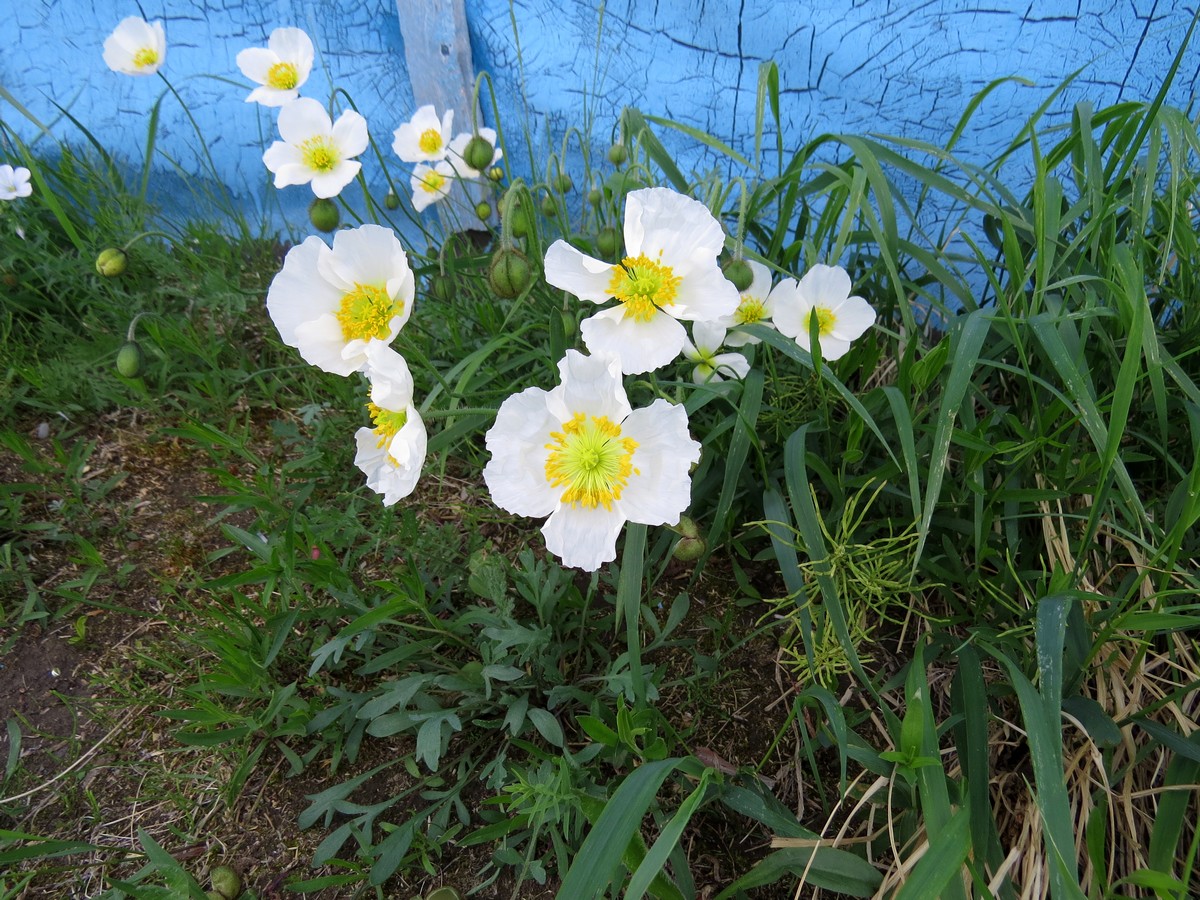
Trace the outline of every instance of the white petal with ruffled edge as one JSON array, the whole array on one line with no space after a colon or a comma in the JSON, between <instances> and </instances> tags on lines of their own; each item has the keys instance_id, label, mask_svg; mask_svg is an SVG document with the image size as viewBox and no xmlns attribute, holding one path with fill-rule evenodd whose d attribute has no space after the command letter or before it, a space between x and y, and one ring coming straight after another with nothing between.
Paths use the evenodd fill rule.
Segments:
<instances>
[{"instance_id":1,"label":"white petal with ruffled edge","mask_svg":"<svg viewBox=\"0 0 1200 900\"><path fill-rule=\"evenodd\" d=\"M604 303L613 297L609 289L616 266L588 256L561 239L555 241L547 251L544 262L544 277L548 284L569 292L581 299L596 303Z\"/></svg>"},{"instance_id":2,"label":"white petal with ruffled edge","mask_svg":"<svg viewBox=\"0 0 1200 900\"><path fill-rule=\"evenodd\" d=\"M619 503L620 509L629 521L650 525L674 525L691 501L690 467L699 461L702 446L690 437L685 408L660 398L647 407L635 410L621 423L621 434L638 442L632 462L635 470L623 491Z\"/></svg>"},{"instance_id":3,"label":"white petal with ruffled edge","mask_svg":"<svg viewBox=\"0 0 1200 900\"><path fill-rule=\"evenodd\" d=\"M542 529L548 550L560 558L564 566L581 568L587 571L594 571L604 563L613 561L616 557L616 540L626 520L615 504L610 510L600 506L593 508L563 505L552 513Z\"/></svg>"},{"instance_id":4,"label":"white petal with ruffled edge","mask_svg":"<svg viewBox=\"0 0 1200 900\"><path fill-rule=\"evenodd\" d=\"M615 356L620 360L622 372L626 374L637 374L652 371L671 362L679 356L687 336L682 324L670 316L660 312L644 323L626 315L624 305L605 309L581 323L580 333L591 354L605 354Z\"/></svg>"},{"instance_id":5,"label":"white petal with ruffled edge","mask_svg":"<svg viewBox=\"0 0 1200 900\"><path fill-rule=\"evenodd\" d=\"M506 399L499 409L494 424L485 437L485 445L491 456L482 473L495 505L517 515L539 518L548 515L557 507L561 490L554 489L546 478L545 465L548 454L549 435L561 427L563 421L549 412L546 401L547 391L532 386Z\"/></svg>"}]
</instances>

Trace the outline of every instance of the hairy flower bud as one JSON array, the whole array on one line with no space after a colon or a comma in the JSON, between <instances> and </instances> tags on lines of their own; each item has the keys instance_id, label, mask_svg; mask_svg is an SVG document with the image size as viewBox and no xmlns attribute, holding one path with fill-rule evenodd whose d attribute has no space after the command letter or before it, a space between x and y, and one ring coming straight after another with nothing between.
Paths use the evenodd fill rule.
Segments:
<instances>
[{"instance_id":1,"label":"hairy flower bud","mask_svg":"<svg viewBox=\"0 0 1200 900\"><path fill-rule=\"evenodd\" d=\"M142 359L142 350L136 341L129 340L124 343L118 351L116 358L116 367L119 374L127 378L134 378L140 373Z\"/></svg>"},{"instance_id":2,"label":"hairy flower bud","mask_svg":"<svg viewBox=\"0 0 1200 900\"><path fill-rule=\"evenodd\" d=\"M309 216L313 226L320 231L328 233L336 230L340 221L340 212L336 204L333 200L325 198L316 198L309 206Z\"/></svg>"},{"instance_id":3,"label":"hairy flower bud","mask_svg":"<svg viewBox=\"0 0 1200 900\"><path fill-rule=\"evenodd\" d=\"M619 143L615 143L607 150L607 159L615 166L621 166L628 158L628 152L625 146Z\"/></svg>"},{"instance_id":4,"label":"hairy flower bud","mask_svg":"<svg viewBox=\"0 0 1200 900\"><path fill-rule=\"evenodd\" d=\"M492 208L490 204L484 200L475 205L476 216L482 221L487 221L490 217L492 213Z\"/></svg>"},{"instance_id":5,"label":"hairy flower bud","mask_svg":"<svg viewBox=\"0 0 1200 900\"><path fill-rule=\"evenodd\" d=\"M106 277L117 277L124 273L127 267L127 256L123 249L116 248L107 248L98 255L95 265L97 273Z\"/></svg>"},{"instance_id":6,"label":"hairy flower bud","mask_svg":"<svg viewBox=\"0 0 1200 900\"><path fill-rule=\"evenodd\" d=\"M596 244L598 251L605 257L611 257L617 252L620 242L620 233L616 227L608 226L601 229L597 235Z\"/></svg>"},{"instance_id":7,"label":"hairy flower bud","mask_svg":"<svg viewBox=\"0 0 1200 900\"><path fill-rule=\"evenodd\" d=\"M242 879L235 870L229 866L222 865L215 868L210 872L210 879L214 892L226 900L234 900L241 894L242 886Z\"/></svg>"},{"instance_id":8,"label":"hairy flower bud","mask_svg":"<svg viewBox=\"0 0 1200 900\"><path fill-rule=\"evenodd\" d=\"M499 249L493 256L489 268L489 283L494 293L502 299L514 299L529 285L532 273L530 265L525 255L515 248Z\"/></svg>"},{"instance_id":9,"label":"hairy flower bud","mask_svg":"<svg viewBox=\"0 0 1200 900\"><path fill-rule=\"evenodd\" d=\"M385 207L389 210L395 210L399 208L400 204L400 199L394 190L389 189L384 201Z\"/></svg>"},{"instance_id":10,"label":"hairy flower bud","mask_svg":"<svg viewBox=\"0 0 1200 900\"><path fill-rule=\"evenodd\" d=\"M478 171L484 170L491 164L495 154L495 149L491 142L477 134L469 140L463 151L463 161L471 168Z\"/></svg>"},{"instance_id":11,"label":"hairy flower bud","mask_svg":"<svg viewBox=\"0 0 1200 900\"><path fill-rule=\"evenodd\" d=\"M740 292L747 290L753 282L753 273L749 266L744 259L729 259L722 267L722 271L726 279L730 281Z\"/></svg>"},{"instance_id":12,"label":"hairy flower bud","mask_svg":"<svg viewBox=\"0 0 1200 900\"><path fill-rule=\"evenodd\" d=\"M692 519L686 516L681 516L678 524L672 529L682 537L673 550L673 557L677 560L683 562L694 562L704 554L707 548L705 540L700 536L698 527Z\"/></svg>"}]
</instances>

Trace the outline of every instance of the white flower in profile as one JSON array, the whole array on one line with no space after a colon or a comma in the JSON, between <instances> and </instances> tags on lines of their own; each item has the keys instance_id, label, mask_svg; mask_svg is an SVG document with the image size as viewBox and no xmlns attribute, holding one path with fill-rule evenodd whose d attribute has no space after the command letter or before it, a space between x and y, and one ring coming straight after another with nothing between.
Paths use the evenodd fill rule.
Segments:
<instances>
[{"instance_id":1,"label":"white flower in profile","mask_svg":"<svg viewBox=\"0 0 1200 900\"><path fill-rule=\"evenodd\" d=\"M739 293L739 303L733 314L720 320L722 325L733 330L725 337L724 342L728 347L738 347L760 343L761 339L737 329L737 325L762 324L771 328L774 305L774 298L772 294L772 277L769 268L763 264L753 260L745 260L752 273L752 283L747 289Z\"/></svg>"},{"instance_id":2,"label":"white flower in profile","mask_svg":"<svg viewBox=\"0 0 1200 900\"><path fill-rule=\"evenodd\" d=\"M485 440L491 457L482 474L495 504L516 515L548 518L542 530L548 549L565 564L591 571L616 558L616 538L626 521L651 525L674 525L690 501L690 466L699 460L701 446L689 436L685 409L659 398L647 407L632 411L623 386L619 360L610 356L585 356L571 349L559 363L561 384L548 392L534 386L505 399Z\"/></svg>"},{"instance_id":3,"label":"white flower in profile","mask_svg":"<svg viewBox=\"0 0 1200 900\"><path fill-rule=\"evenodd\" d=\"M815 318L822 357L830 361L838 359L848 351L852 342L863 334L875 322L875 311L864 298L850 295L851 281L846 271L841 267L816 264L798 282L788 279L775 288L774 324L781 333L796 340L803 349L810 350L810 323Z\"/></svg>"},{"instance_id":4,"label":"white flower in profile","mask_svg":"<svg viewBox=\"0 0 1200 900\"><path fill-rule=\"evenodd\" d=\"M276 28L269 36L267 48L256 47L243 49L237 54L236 62L243 75L260 86L250 93L245 102L256 102L267 107L281 107L298 97L298 90L308 78L314 61L315 52L312 41L303 30L291 27Z\"/></svg>"},{"instance_id":5,"label":"white flower in profile","mask_svg":"<svg viewBox=\"0 0 1200 900\"><path fill-rule=\"evenodd\" d=\"M449 144L448 157L456 174L461 178L475 180L482 178L484 174L484 170L499 163L503 156L503 152L498 143L497 132L493 129L485 127L479 127L477 134L491 144L494 149L492 158L483 169L472 168L466 161L464 155L467 145L474 136L470 132L458 134Z\"/></svg>"},{"instance_id":6,"label":"white flower in profile","mask_svg":"<svg viewBox=\"0 0 1200 900\"><path fill-rule=\"evenodd\" d=\"M276 141L263 153L263 161L275 176L274 184L276 188L309 183L317 198L333 198L351 182L361 169L361 164L353 159L367 148L369 141L367 123L363 116L352 110L345 110L334 124L320 102L310 98L299 98L285 105L279 114L278 125L282 141Z\"/></svg>"},{"instance_id":7,"label":"white flower in profile","mask_svg":"<svg viewBox=\"0 0 1200 900\"><path fill-rule=\"evenodd\" d=\"M122 20L104 42L103 57L106 64L113 71L134 76L154 75L166 60L166 43L165 32L161 21L147 22L139 17L131 16Z\"/></svg>"},{"instance_id":8,"label":"white flower in profile","mask_svg":"<svg viewBox=\"0 0 1200 900\"><path fill-rule=\"evenodd\" d=\"M450 133L453 117L453 110L448 110L440 120L433 105L424 105L417 110L410 121L402 124L394 131L393 150L402 161L410 163L437 162L445 158L449 149Z\"/></svg>"},{"instance_id":9,"label":"white flower in profile","mask_svg":"<svg viewBox=\"0 0 1200 900\"><path fill-rule=\"evenodd\" d=\"M749 360L741 353L719 353L720 348L727 342L726 330L721 324L710 322L695 322L692 329L694 342L685 340L683 356L696 364L692 373L692 380L699 385L711 381L721 381L728 377L743 379L750 370Z\"/></svg>"},{"instance_id":10,"label":"white flower in profile","mask_svg":"<svg viewBox=\"0 0 1200 900\"><path fill-rule=\"evenodd\" d=\"M367 348L374 342L391 343L411 315L415 289L414 276L400 242L389 228L369 224L335 233L332 249L315 235L289 250L267 293L267 310L284 343L297 348L306 361L334 374L349 375L367 364Z\"/></svg>"},{"instance_id":11,"label":"white flower in profile","mask_svg":"<svg viewBox=\"0 0 1200 900\"><path fill-rule=\"evenodd\" d=\"M721 273L716 261L724 241L724 231L704 204L665 188L648 188L629 193L626 203L624 237L627 255L617 266L586 255L560 239L546 251L545 281L590 302L602 304L614 297L618 302L581 323L581 334L590 353L616 355L625 374L646 373L672 361L681 353L687 332L679 320L712 321L732 314L738 305L738 291Z\"/></svg>"},{"instance_id":12,"label":"white flower in profile","mask_svg":"<svg viewBox=\"0 0 1200 900\"><path fill-rule=\"evenodd\" d=\"M448 195L453 185L454 172L449 162L443 161L431 167L425 164L416 165L410 180L410 185L413 191L412 201L415 210L419 212Z\"/></svg>"},{"instance_id":13,"label":"white flower in profile","mask_svg":"<svg viewBox=\"0 0 1200 900\"><path fill-rule=\"evenodd\" d=\"M383 496L383 505L390 506L412 493L420 476L427 450L427 432L413 401L413 380L404 358L382 341L372 341L367 344L365 373L370 383L370 397L367 408L373 426L359 428L355 436L357 448L355 464L367 477L367 487Z\"/></svg>"},{"instance_id":14,"label":"white flower in profile","mask_svg":"<svg viewBox=\"0 0 1200 900\"><path fill-rule=\"evenodd\" d=\"M9 201L19 198L30 196L32 192L32 186L30 182L31 173L27 167L14 167L8 164L0 165L0 200Z\"/></svg>"}]
</instances>

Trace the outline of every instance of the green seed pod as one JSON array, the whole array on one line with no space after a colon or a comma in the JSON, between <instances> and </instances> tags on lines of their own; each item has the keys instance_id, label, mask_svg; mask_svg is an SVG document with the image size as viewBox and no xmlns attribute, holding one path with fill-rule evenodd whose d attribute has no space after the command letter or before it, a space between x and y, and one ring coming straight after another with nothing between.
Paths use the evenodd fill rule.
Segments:
<instances>
[{"instance_id":1,"label":"green seed pod","mask_svg":"<svg viewBox=\"0 0 1200 900\"><path fill-rule=\"evenodd\" d=\"M734 284L739 292L747 290L753 282L753 273L746 261L742 259L729 259L722 267L722 271L727 280Z\"/></svg>"},{"instance_id":2,"label":"green seed pod","mask_svg":"<svg viewBox=\"0 0 1200 900\"><path fill-rule=\"evenodd\" d=\"M116 358L116 367L119 374L127 378L134 378L139 374L142 362L142 350L136 341L129 340L119 348Z\"/></svg>"},{"instance_id":3,"label":"green seed pod","mask_svg":"<svg viewBox=\"0 0 1200 900\"><path fill-rule=\"evenodd\" d=\"M514 299L530 284L532 274L530 265L525 255L514 248L496 250L489 266L489 283L494 293L502 299Z\"/></svg>"},{"instance_id":4,"label":"green seed pod","mask_svg":"<svg viewBox=\"0 0 1200 900\"><path fill-rule=\"evenodd\" d=\"M400 199L393 189L389 189L384 201L385 207L389 210L395 210L399 208L400 204Z\"/></svg>"},{"instance_id":5,"label":"green seed pod","mask_svg":"<svg viewBox=\"0 0 1200 900\"><path fill-rule=\"evenodd\" d=\"M601 229L598 234L596 240L597 248L603 257L612 257L618 250L620 243L620 232L614 227L608 226Z\"/></svg>"},{"instance_id":6,"label":"green seed pod","mask_svg":"<svg viewBox=\"0 0 1200 900\"><path fill-rule=\"evenodd\" d=\"M227 900L234 900L240 895L242 888L242 879L232 867L222 865L215 868L210 872L210 880L214 891Z\"/></svg>"},{"instance_id":7,"label":"green seed pod","mask_svg":"<svg viewBox=\"0 0 1200 900\"><path fill-rule=\"evenodd\" d=\"M547 196L541 200L541 210L544 216L548 218L553 218L557 215L558 207L553 197Z\"/></svg>"},{"instance_id":8,"label":"green seed pod","mask_svg":"<svg viewBox=\"0 0 1200 900\"><path fill-rule=\"evenodd\" d=\"M607 159L615 166L619 166L626 162L628 158L628 150L623 144L615 143L607 150Z\"/></svg>"},{"instance_id":9,"label":"green seed pod","mask_svg":"<svg viewBox=\"0 0 1200 900\"><path fill-rule=\"evenodd\" d=\"M483 171L491 164L495 154L495 149L491 142L477 134L470 139L463 150L463 160L470 168L479 171Z\"/></svg>"},{"instance_id":10,"label":"green seed pod","mask_svg":"<svg viewBox=\"0 0 1200 900\"><path fill-rule=\"evenodd\" d=\"M331 199L323 198L317 198L310 205L308 210L310 219L314 227L323 232L332 232L337 228L340 221L340 212L337 205Z\"/></svg>"},{"instance_id":11,"label":"green seed pod","mask_svg":"<svg viewBox=\"0 0 1200 900\"><path fill-rule=\"evenodd\" d=\"M480 201L475 207L476 216L482 221L486 221L491 217L492 211L491 205L485 201Z\"/></svg>"},{"instance_id":12,"label":"green seed pod","mask_svg":"<svg viewBox=\"0 0 1200 900\"><path fill-rule=\"evenodd\" d=\"M116 248L107 248L98 255L95 265L97 273L106 277L117 277L124 273L127 267L127 256L123 249Z\"/></svg>"},{"instance_id":13,"label":"green seed pod","mask_svg":"<svg viewBox=\"0 0 1200 900\"><path fill-rule=\"evenodd\" d=\"M699 533L699 529L694 521L686 516L681 516L678 524L672 529L682 537L673 550L673 557L677 560L683 562L694 562L702 556L707 548L706 543Z\"/></svg>"},{"instance_id":14,"label":"green seed pod","mask_svg":"<svg viewBox=\"0 0 1200 900\"><path fill-rule=\"evenodd\" d=\"M486 177L493 182L498 182L502 180L504 175L503 168L496 166L487 170Z\"/></svg>"},{"instance_id":15,"label":"green seed pod","mask_svg":"<svg viewBox=\"0 0 1200 900\"><path fill-rule=\"evenodd\" d=\"M587 202L594 207L598 207L603 199L603 192L596 188L592 188L587 195Z\"/></svg>"},{"instance_id":16,"label":"green seed pod","mask_svg":"<svg viewBox=\"0 0 1200 900\"><path fill-rule=\"evenodd\" d=\"M558 175L554 183L557 190L561 193L565 194L570 192L573 188L573 180L569 174L563 172Z\"/></svg>"}]
</instances>

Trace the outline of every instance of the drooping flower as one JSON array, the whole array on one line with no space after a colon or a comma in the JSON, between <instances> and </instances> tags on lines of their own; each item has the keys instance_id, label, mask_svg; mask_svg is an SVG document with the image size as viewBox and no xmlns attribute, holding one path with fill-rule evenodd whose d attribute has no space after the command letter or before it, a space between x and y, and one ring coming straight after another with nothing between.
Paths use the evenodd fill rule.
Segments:
<instances>
[{"instance_id":1,"label":"drooping flower","mask_svg":"<svg viewBox=\"0 0 1200 900\"><path fill-rule=\"evenodd\" d=\"M427 449L427 432L413 401L413 380L403 357L381 341L370 341L365 349L366 361L365 373L370 381L370 400L366 406L373 425L358 429L355 436L357 447L355 464L367 477L367 486L383 496L384 506L390 506L412 493L420 476Z\"/></svg>"},{"instance_id":2,"label":"drooping flower","mask_svg":"<svg viewBox=\"0 0 1200 900\"><path fill-rule=\"evenodd\" d=\"M711 381L721 381L730 376L739 379L744 378L750 369L749 360L741 353L719 353L721 346L727 342L726 329L718 323L706 322L695 322L692 329L694 342L685 340L683 356L696 364L692 373L692 380L699 385Z\"/></svg>"},{"instance_id":3,"label":"drooping flower","mask_svg":"<svg viewBox=\"0 0 1200 900\"><path fill-rule=\"evenodd\" d=\"M690 466L699 460L701 446L689 436L685 409L659 398L647 407L632 411L623 387L620 362L613 356L586 356L570 349L559 363L561 384L548 392L533 386L505 399L485 440L491 458L482 473L496 505L517 515L548 518L542 530L548 549L568 565L591 571L616 558L616 538L626 521L654 525L674 525L690 501Z\"/></svg>"},{"instance_id":4,"label":"drooping flower","mask_svg":"<svg viewBox=\"0 0 1200 900\"><path fill-rule=\"evenodd\" d=\"M274 278L267 294L267 309L285 344L296 347L306 361L334 374L348 375L367 364L367 349L373 342L391 343L411 315L415 289L414 276L400 242L390 229L368 223L355 229L340 231L334 236L332 250L320 237L311 236L288 252L281 270Z\"/></svg>"},{"instance_id":5,"label":"drooping flower","mask_svg":"<svg viewBox=\"0 0 1200 900\"><path fill-rule=\"evenodd\" d=\"M314 194L320 198L333 198L358 174L362 165L353 159L367 148L369 140L367 124L363 116L352 110L345 110L334 124L320 102L310 98L299 98L284 106L279 115L278 125L282 141L276 141L263 153L263 161L275 176L274 183L277 188L293 185L311 183Z\"/></svg>"},{"instance_id":6,"label":"drooping flower","mask_svg":"<svg viewBox=\"0 0 1200 900\"><path fill-rule=\"evenodd\" d=\"M829 361L838 359L848 351L852 342L864 333L875 321L875 311L864 298L850 295L852 285L848 273L841 267L816 264L798 281L786 280L775 288L774 324L781 333L796 340L803 349L810 350L810 324L815 317L822 356Z\"/></svg>"},{"instance_id":7,"label":"drooping flower","mask_svg":"<svg viewBox=\"0 0 1200 900\"><path fill-rule=\"evenodd\" d=\"M140 17L132 16L122 20L104 42L103 57L106 64L113 71L134 76L154 75L165 62L167 46L162 21L147 22Z\"/></svg>"},{"instance_id":8,"label":"drooping flower","mask_svg":"<svg viewBox=\"0 0 1200 900\"><path fill-rule=\"evenodd\" d=\"M237 54L236 61L239 68L246 77L259 85L246 97L246 102L255 102L270 107L281 107L298 97L298 90L308 78L313 64L315 52L312 41L304 31L297 28L285 27L275 29L271 34L266 48L257 47L243 49Z\"/></svg>"},{"instance_id":9,"label":"drooping flower","mask_svg":"<svg viewBox=\"0 0 1200 900\"><path fill-rule=\"evenodd\" d=\"M453 110L448 110L440 121L433 105L424 105L417 110L410 121L402 124L394 131L393 150L402 161L410 163L437 162L445 158L449 149L450 133L453 117Z\"/></svg>"},{"instance_id":10,"label":"drooping flower","mask_svg":"<svg viewBox=\"0 0 1200 900\"><path fill-rule=\"evenodd\" d=\"M413 196L412 202L415 210L419 212L448 195L453 185L454 172L449 163L443 160L434 166L423 164L416 165L410 180Z\"/></svg>"},{"instance_id":11,"label":"drooping flower","mask_svg":"<svg viewBox=\"0 0 1200 900\"><path fill-rule=\"evenodd\" d=\"M27 167L14 167L8 164L0 165L0 200L9 201L19 198L30 196L32 192L32 186L30 182L31 173Z\"/></svg>"},{"instance_id":12,"label":"drooping flower","mask_svg":"<svg viewBox=\"0 0 1200 900\"><path fill-rule=\"evenodd\" d=\"M468 132L459 134L450 142L448 150L448 157L456 174L461 178L473 180L482 178L485 171L492 166L497 164L503 158L503 152L497 142L497 132L493 129L485 127L480 127L477 134L493 147L493 154L491 160L481 167L472 167L466 160L466 150L467 146L475 135Z\"/></svg>"},{"instance_id":13,"label":"drooping flower","mask_svg":"<svg viewBox=\"0 0 1200 900\"><path fill-rule=\"evenodd\" d=\"M754 260L744 260L752 272L752 282L747 289L739 293L738 306L732 315L723 318L720 323L728 329L734 329L724 338L724 343L731 348L760 343L761 339L738 329L738 325L761 324L771 327L775 298L772 291L772 276L768 267Z\"/></svg>"},{"instance_id":14,"label":"drooping flower","mask_svg":"<svg viewBox=\"0 0 1200 900\"><path fill-rule=\"evenodd\" d=\"M620 302L583 321L580 330L591 353L617 355L625 374L647 373L678 357L687 335L679 320L710 321L732 314L738 305L738 291L721 273L716 261L725 237L721 226L702 203L665 188L647 188L628 194L624 226L626 256L617 266L586 255L560 239L548 249L545 261L546 282L599 305L614 297Z\"/></svg>"}]
</instances>

